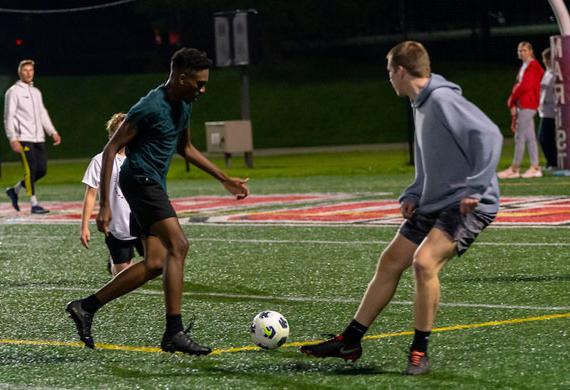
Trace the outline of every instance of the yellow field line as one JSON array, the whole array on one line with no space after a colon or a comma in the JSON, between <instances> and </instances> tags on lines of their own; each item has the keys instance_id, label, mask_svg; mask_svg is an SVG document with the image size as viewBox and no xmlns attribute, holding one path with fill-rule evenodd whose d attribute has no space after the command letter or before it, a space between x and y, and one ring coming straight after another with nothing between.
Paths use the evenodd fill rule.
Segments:
<instances>
[{"instance_id":1,"label":"yellow field line","mask_svg":"<svg viewBox=\"0 0 570 390\"><path fill-rule=\"evenodd\" d=\"M563 313L540 316L517 318L499 321L492 321L480 323L459 325L435 328L431 332L444 332L473 329L486 327L510 325L532 322L566 318L570 318L570 313ZM79 342L53 341L43 340L0 339L0 344L23 345L50 346L83 347L83 343ZM97 349L135 352L156 353L161 352L161 349L156 347L143 347L98 343L96 345ZM234 353L259 350L256 346L252 345L248 346L223 349L215 349L210 355L218 355L226 353ZM413 335L414 331L404 331L393 333L387 333L365 336L363 340L373 340L378 339ZM283 344L282 348L290 347L299 347L305 345L317 344L323 340L315 340L306 342L295 342Z\"/></svg>"}]
</instances>

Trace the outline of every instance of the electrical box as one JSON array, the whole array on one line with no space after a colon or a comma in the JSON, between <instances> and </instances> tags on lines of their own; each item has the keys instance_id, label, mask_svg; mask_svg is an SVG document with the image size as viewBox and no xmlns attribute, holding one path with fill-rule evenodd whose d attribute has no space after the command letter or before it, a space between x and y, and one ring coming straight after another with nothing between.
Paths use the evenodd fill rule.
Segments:
<instances>
[{"instance_id":1,"label":"electrical box","mask_svg":"<svg viewBox=\"0 0 570 390\"><path fill-rule=\"evenodd\" d=\"M226 166L231 166L231 153L244 153L246 164L248 167L252 167L252 158L253 146L251 121L247 120L232 120L228 121L205 122L206 132L207 153L224 153L226 158Z\"/></svg>"}]
</instances>

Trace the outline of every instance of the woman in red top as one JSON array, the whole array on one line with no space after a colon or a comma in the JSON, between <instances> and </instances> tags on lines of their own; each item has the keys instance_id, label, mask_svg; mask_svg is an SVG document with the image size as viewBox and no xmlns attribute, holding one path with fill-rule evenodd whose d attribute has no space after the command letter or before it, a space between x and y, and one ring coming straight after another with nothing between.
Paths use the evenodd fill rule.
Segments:
<instances>
[{"instance_id":1,"label":"woman in red top","mask_svg":"<svg viewBox=\"0 0 570 390\"><path fill-rule=\"evenodd\" d=\"M542 176L538 158L538 150L535 131L534 117L536 114L540 98L540 84L544 71L538 62L534 57L532 45L528 42L524 41L519 43L517 52L519 58L523 62L516 79L517 81L513 87L512 92L508 99L507 104L511 112L512 120L511 130L514 132L515 150L513 161L510 167L503 171L498 173L498 178L530 178ZM531 162L531 166L521 177L520 170L520 166L524 153L525 145L528 145L529 154Z\"/></svg>"}]
</instances>

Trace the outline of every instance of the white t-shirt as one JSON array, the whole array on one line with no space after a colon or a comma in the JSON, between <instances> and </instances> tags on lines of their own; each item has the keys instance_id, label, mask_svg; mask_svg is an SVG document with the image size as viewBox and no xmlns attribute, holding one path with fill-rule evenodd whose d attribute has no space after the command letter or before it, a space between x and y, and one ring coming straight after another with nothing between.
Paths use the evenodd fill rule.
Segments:
<instances>
[{"instance_id":1,"label":"white t-shirt","mask_svg":"<svg viewBox=\"0 0 570 390\"><path fill-rule=\"evenodd\" d=\"M136 238L131 236L129 228L130 208L119 186L119 170L126 158L127 157L117 154L114 159L109 191L109 202L112 214L112 218L109 227L111 234L118 239L123 240L131 240ZM84 175L82 182L90 187L99 189L100 176L103 152L93 157Z\"/></svg>"}]
</instances>

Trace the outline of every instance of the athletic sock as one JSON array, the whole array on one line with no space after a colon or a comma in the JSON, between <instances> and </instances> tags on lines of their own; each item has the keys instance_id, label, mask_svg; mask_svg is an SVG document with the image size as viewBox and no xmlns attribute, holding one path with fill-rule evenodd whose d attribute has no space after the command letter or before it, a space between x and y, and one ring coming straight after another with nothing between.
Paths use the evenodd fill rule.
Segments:
<instances>
[{"instance_id":1,"label":"athletic sock","mask_svg":"<svg viewBox=\"0 0 570 390\"><path fill-rule=\"evenodd\" d=\"M427 353L429 338L431 334L431 331L421 331L417 329L415 329L414 339L410 348L411 351L418 351L420 352Z\"/></svg>"},{"instance_id":2,"label":"athletic sock","mask_svg":"<svg viewBox=\"0 0 570 390\"><path fill-rule=\"evenodd\" d=\"M36 196L34 195L33 194L30 198L31 205L34 206L36 206L40 203L37 200Z\"/></svg>"},{"instance_id":3,"label":"athletic sock","mask_svg":"<svg viewBox=\"0 0 570 390\"><path fill-rule=\"evenodd\" d=\"M93 294L84 299L81 300L81 307L86 311L91 314L93 314L103 306L103 305L97 298L94 294Z\"/></svg>"},{"instance_id":4,"label":"athletic sock","mask_svg":"<svg viewBox=\"0 0 570 390\"><path fill-rule=\"evenodd\" d=\"M342 334L344 339L347 344L352 344L359 343L368 329L369 328L365 326L353 319L347 327Z\"/></svg>"},{"instance_id":5,"label":"athletic sock","mask_svg":"<svg viewBox=\"0 0 570 390\"><path fill-rule=\"evenodd\" d=\"M168 336L172 336L179 332L184 330L183 329L182 318L180 314L173 315L167 314L166 315L166 327L165 334Z\"/></svg>"}]
</instances>

